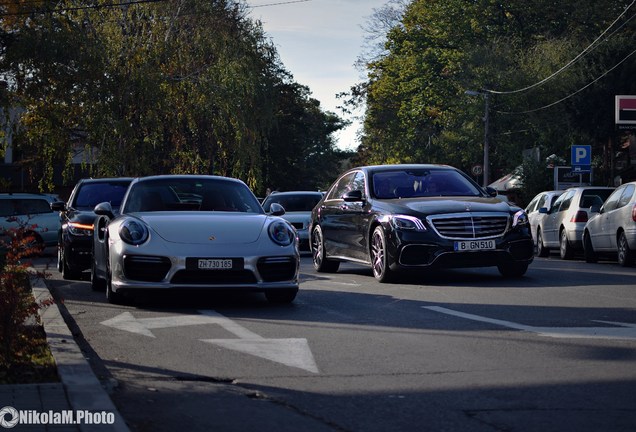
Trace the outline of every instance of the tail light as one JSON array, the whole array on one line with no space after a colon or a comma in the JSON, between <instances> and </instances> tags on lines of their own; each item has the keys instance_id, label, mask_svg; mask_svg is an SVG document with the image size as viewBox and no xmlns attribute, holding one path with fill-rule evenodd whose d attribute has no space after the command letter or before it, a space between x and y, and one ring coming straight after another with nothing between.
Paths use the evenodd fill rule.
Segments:
<instances>
[{"instance_id":1,"label":"tail light","mask_svg":"<svg viewBox=\"0 0 636 432\"><path fill-rule=\"evenodd\" d=\"M635 203L632 209L632 220L636 222L636 205Z\"/></svg>"},{"instance_id":2,"label":"tail light","mask_svg":"<svg viewBox=\"0 0 636 432\"><path fill-rule=\"evenodd\" d=\"M578 211L577 211L575 215L571 218L571 222L587 222L588 220L588 215L586 211L580 210Z\"/></svg>"}]
</instances>

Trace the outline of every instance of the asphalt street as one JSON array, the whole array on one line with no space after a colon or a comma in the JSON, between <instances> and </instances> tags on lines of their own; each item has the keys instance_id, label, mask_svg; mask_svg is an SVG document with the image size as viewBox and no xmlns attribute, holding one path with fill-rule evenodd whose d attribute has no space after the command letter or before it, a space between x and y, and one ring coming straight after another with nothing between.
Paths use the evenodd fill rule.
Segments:
<instances>
[{"instance_id":1,"label":"asphalt street","mask_svg":"<svg viewBox=\"0 0 636 432\"><path fill-rule=\"evenodd\" d=\"M219 295L157 295L140 297L132 306L108 305L104 293L91 291L87 273L83 281L62 281L50 257L47 285L64 305L76 337L99 379L108 387L111 398L133 431L171 431L181 428L194 431L298 431L425 431L632 431L636 429L636 301L636 268L623 268L610 261L589 265L580 260L562 261L555 256L536 259L522 279L502 279L496 268L460 270L406 277L393 284L378 284L366 268L345 264L337 274L315 274L308 256L303 256L301 292L292 306L271 306L261 294Z\"/></svg>"}]
</instances>

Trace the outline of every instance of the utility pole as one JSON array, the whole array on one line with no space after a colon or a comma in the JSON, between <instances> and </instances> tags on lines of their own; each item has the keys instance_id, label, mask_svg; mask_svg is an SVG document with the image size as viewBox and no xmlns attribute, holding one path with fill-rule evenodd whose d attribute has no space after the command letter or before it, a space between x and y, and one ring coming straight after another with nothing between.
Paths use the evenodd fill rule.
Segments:
<instances>
[{"instance_id":1,"label":"utility pole","mask_svg":"<svg viewBox=\"0 0 636 432\"><path fill-rule=\"evenodd\" d=\"M490 183L489 179L490 175L489 164L489 116L489 93L485 91L478 91L468 90L464 93L471 96L483 96L485 103L485 113L483 118L484 124L484 132L483 155L483 186L486 187Z\"/></svg>"},{"instance_id":2,"label":"utility pole","mask_svg":"<svg viewBox=\"0 0 636 432\"><path fill-rule=\"evenodd\" d=\"M483 94L485 102L484 130L484 149L483 154L484 158L483 165L483 186L486 187L490 183L489 178L489 94L485 92L481 94Z\"/></svg>"}]
</instances>

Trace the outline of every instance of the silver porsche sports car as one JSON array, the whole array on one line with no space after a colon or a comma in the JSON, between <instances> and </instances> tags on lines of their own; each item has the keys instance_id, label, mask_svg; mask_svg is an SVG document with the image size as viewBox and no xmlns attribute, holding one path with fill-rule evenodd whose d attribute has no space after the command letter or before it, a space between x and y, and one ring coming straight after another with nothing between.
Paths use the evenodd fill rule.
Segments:
<instances>
[{"instance_id":1,"label":"silver porsche sports car","mask_svg":"<svg viewBox=\"0 0 636 432\"><path fill-rule=\"evenodd\" d=\"M281 206L276 206L267 214L246 184L239 180L220 176L182 175L166 175L140 178L133 180L121 205L120 214L116 216L107 202L95 206L94 252L91 270L91 282L93 289L105 289L108 300L112 303L122 302L126 293L143 290L164 289L184 290L193 289L239 289L263 292L270 302L287 303L294 301L298 291L299 252L297 235L290 223L280 217L285 212Z\"/></svg>"}]
</instances>

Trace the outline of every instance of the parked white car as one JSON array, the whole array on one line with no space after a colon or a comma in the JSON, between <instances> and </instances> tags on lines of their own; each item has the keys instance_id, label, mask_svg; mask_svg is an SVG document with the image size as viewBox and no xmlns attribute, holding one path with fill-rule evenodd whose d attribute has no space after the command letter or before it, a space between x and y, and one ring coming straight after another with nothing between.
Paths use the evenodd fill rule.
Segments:
<instances>
[{"instance_id":1,"label":"parked white car","mask_svg":"<svg viewBox=\"0 0 636 432\"><path fill-rule=\"evenodd\" d=\"M57 213L50 209L51 203L55 202L55 198L47 194L15 193L2 193L0 196L0 237L5 237L8 230L24 227L27 230L25 235L33 235L36 244L41 248L57 244L57 234L60 227L60 221Z\"/></svg>"},{"instance_id":2,"label":"parked white car","mask_svg":"<svg viewBox=\"0 0 636 432\"><path fill-rule=\"evenodd\" d=\"M278 203L285 209L285 213L281 217L287 220L293 225L297 232L299 240L299 248L303 251L309 251L309 234L308 229L311 217L311 213L316 204L321 200L324 194L318 191L290 191L286 192L274 192L267 196L261 205L268 214L271 210L272 203Z\"/></svg>"},{"instance_id":3,"label":"parked white car","mask_svg":"<svg viewBox=\"0 0 636 432\"><path fill-rule=\"evenodd\" d=\"M537 244L537 229L540 219L544 217L545 214L539 212L540 208L545 208L549 211L557 199L564 191L560 190L554 190L550 191L545 191L538 194L532 199L525 209L529 221L532 237L535 244Z\"/></svg>"},{"instance_id":4,"label":"parked white car","mask_svg":"<svg viewBox=\"0 0 636 432\"><path fill-rule=\"evenodd\" d=\"M540 208L539 212L545 215L539 222L537 229L537 238L536 247L538 256L547 256L552 248L558 248L562 259L571 259L576 251L583 249L582 237L584 228L590 216L590 208L594 206L600 207L613 191L612 187L585 186L570 188L557 198L554 204L549 210L545 207Z\"/></svg>"},{"instance_id":5,"label":"parked white car","mask_svg":"<svg viewBox=\"0 0 636 432\"><path fill-rule=\"evenodd\" d=\"M584 254L586 262L597 262L599 254L614 254L621 266L628 266L634 263L636 247L636 181L620 185L608 198L601 208L596 207L591 210L597 212L593 215L584 227L583 240Z\"/></svg>"}]
</instances>

